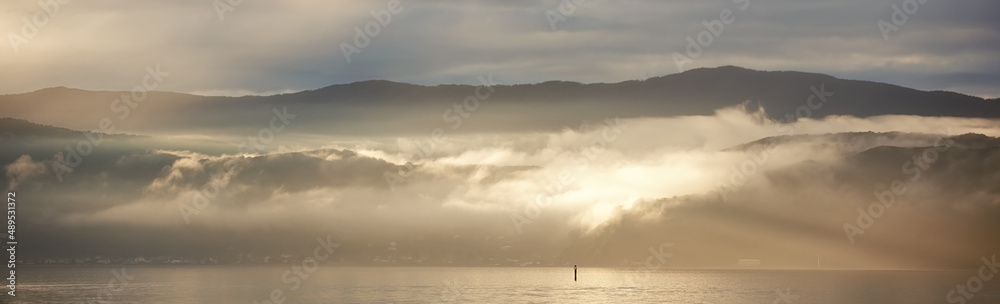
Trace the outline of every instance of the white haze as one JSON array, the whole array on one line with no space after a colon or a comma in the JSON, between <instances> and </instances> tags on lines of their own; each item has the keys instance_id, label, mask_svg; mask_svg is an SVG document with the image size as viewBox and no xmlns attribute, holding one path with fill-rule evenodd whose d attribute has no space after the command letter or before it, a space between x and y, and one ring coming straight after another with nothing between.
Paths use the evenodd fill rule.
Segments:
<instances>
[{"instance_id":1,"label":"white haze","mask_svg":"<svg viewBox=\"0 0 1000 304\"><path fill-rule=\"evenodd\" d=\"M429 137L360 142L331 140L323 147L299 148L305 157L321 160L323 164L343 160L340 149L403 166L409 161L417 166L400 170L384 170L362 164L346 165L331 173L347 179L345 187L314 184L301 189L287 184L305 181L280 180L250 185L232 180L206 208L190 218L193 225L223 231L245 231L253 227L272 225L294 230L323 226L355 238L394 238L465 231L482 235L519 236L511 215L526 215L539 195L552 201L538 210L539 216L522 228L522 236L542 235L550 237L592 228L607 220L618 206L628 210L636 201L708 193L730 179L735 167L752 157L744 151L726 151L731 147L770 136L872 131L879 132L895 131L955 135L971 132L1000 137L1000 123L996 120L909 116L803 118L791 126L766 119L762 112L747 112L743 106L719 110L713 116L619 119L621 133L602 150L590 148L592 142L601 140L608 126L605 122L593 122L558 132L518 134L467 134L449 137L429 151L422 150L413 143L429 141ZM179 206L190 205L196 192L205 188L211 181L190 178L211 172L204 165L211 162L247 163L247 158L164 151L182 158L163 170L154 182L146 186L139 200L115 202L111 207L89 213L62 214L58 220L67 226L116 225L171 229L185 229ZM912 147L933 145L933 135L922 138L850 144L834 149L819 144L780 145L763 163L760 170L773 169L808 160L832 160L849 152L855 152L881 145ZM264 160L275 168L294 165L281 157L289 152L271 152ZM389 189L382 173L407 175ZM22 176L21 168L33 168L21 160L17 166L7 168L7 175ZM562 177L567 183L554 192L545 190ZM238 194L251 192L262 195L243 200ZM269 179L267 170L256 172L261 180ZM593 159L582 163L589 148ZM353 176L366 175L363 183Z\"/></svg>"}]
</instances>

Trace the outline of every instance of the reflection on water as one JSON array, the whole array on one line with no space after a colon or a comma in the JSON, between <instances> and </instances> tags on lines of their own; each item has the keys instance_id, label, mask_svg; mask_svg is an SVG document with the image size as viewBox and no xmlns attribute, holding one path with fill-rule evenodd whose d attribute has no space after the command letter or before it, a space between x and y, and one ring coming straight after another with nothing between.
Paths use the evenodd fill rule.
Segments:
<instances>
[{"instance_id":1,"label":"reflection on water","mask_svg":"<svg viewBox=\"0 0 1000 304\"><path fill-rule=\"evenodd\" d=\"M287 303L424 303L428 302L589 303L915 303L944 303L946 294L959 283L964 283L976 271L764 271L742 270L668 270L656 271L580 267L578 281L573 281L573 268L367 268L322 266L311 273L286 267L191 266L187 267L115 266L24 266L20 271L17 300L10 303L53 303L106 301L113 303L263 303L273 295ZM987 282L969 303L1000 303L1000 280Z\"/></svg>"}]
</instances>

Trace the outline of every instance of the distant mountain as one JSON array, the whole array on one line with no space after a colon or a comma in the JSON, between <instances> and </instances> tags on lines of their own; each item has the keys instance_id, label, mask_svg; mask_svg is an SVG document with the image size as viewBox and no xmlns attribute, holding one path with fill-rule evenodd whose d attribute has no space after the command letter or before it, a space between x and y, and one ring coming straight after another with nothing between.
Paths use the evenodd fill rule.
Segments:
<instances>
[{"instance_id":1,"label":"distant mountain","mask_svg":"<svg viewBox=\"0 0 1000 304\"><path fill-rule=\"evenodd\" d=\"M75 136L80 132L64 128L55 127L33 123L22 119L0 118L0 140L7 140L23 138L46 138L70 136Z\"/></svg>"},{"instance_id":2,"label":"distant mountain","mask_svg":"<svg viewBox=\"0 0 1000 304\"><path fill-rule=\"evenodd\" d=\"M451 132L502 132L559 129L602 120L609 117L661 117L685 115L711 115L714 110L747 102L763 105L771 118L784 119L788 115L808 115L814 118L836 115L864 117L893 114L904 115L1000 118L1000 100L982 98L944 91L922 91L884 83L839 79L828 75L788 71L759 71L731 66L714 68L705 68L639 81L587 84L557 81L520 85L502 85L505 79L493 79L498 85L479 92L483 100L471 100L461 115L453 108L476 94L476 87L468 85L421 86L387 81L367 81L330 86L315 90L270 96L210 97L176 93L153 92L146 95L123 92L89 91L59 87L21 94L0 96L0 112L6 116L75 129L95 129L102 118L112 119L119 132L153 132L169 130L197 132L208 130L238 134L245 128L259 128L267 123L274 108L296 116L293 127L302 132L351 135L380 135L427 134L436 127ZM809 96L821 90L832 95L820 106L813 100L813 109L805 110ZM130 107L122 100L117 101L123 94L144 99Z\"/></svg>"},{"instance_id":3,"label":"distant mountain","mask_svg":"<svg viewBox=\"0 0 1000 304\"><path fill-rule=\"evenodd\" d=\"M770 145L808 145L824 148L838 147L851 152L858 152L881 146L907 147L922 146L933 146L943 140L942 135L899 132L869 132L855 132L820 134L806 134L770 137L764 138L725 149L725 151L733 151L752 152L767 148ZM979 148L1000 147L1000 139L980 134L971 133L947 137L954 141L953 146L964 148Z\"/></svg>"},{"instance_id":4,"label":"distant mountain","mask_svg":"<svg viewBox=\"0 0 1000 304\"><path fill-rule=\"evenodd\" d=\"M23 155L27 155L37 160L44 159L50 159L58 153L66 154L72 148L77 151L89 151L95 155L90 163L102 164L106 166L117 161L123 155L151 150L163 149L172 150L194 150L212 154L233 153L237 152L237 148L230 145L204 140L176 139L169 139L123 134L92 133L33 123L25 120L8 118L0 118L0 169L4 165L11 163ZM88 164L87 167L99 170L106 168L101 166ZM5 183L4 179L0 177L0 184ZM96 159L101 159L105 162L97 162Z\"/></svg>"}]
</instances>

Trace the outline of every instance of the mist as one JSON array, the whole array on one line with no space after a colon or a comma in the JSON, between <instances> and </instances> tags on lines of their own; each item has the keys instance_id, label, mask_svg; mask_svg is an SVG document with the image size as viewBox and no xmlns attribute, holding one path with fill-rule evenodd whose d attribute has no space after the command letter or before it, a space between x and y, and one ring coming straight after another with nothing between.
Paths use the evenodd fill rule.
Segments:
<instances>
[{"instance_id":1,"label":"mist","mask_svg":"<svg viewBox=\"0 0 1000 304\"><path fill-rule=\"evenodd\" d=\"M829 267L950 267L974 246L998 246L987 231L997 231L994 223L970 219L997 212L996 170L969 168L974 164L996 169L1000 123L986 119L903 116L800 118L793 124L769 119L765 109L747 104L719 110L713 115L654 118L608 118L554 131L389 137L361 141L336 136L318 137L297 146L272 145L255 153L217 146L226 139L202 138L206 145L188 144L181 147L167 139L110 136L59 182L54 172L63 157L59 141L13 136L8 140L24 145L8 152L2 184L33 202L23 204L25 238L50 240L24 251L34 257L175 255L230 258L249 254L270 255L289 253L318 235L331 234L344 245L343 261L366 265L375 253L402 256L432 264L477 264L506 259L552 263L583 260L596 264L625 265L643 260L646 248L669 240L676 245L675 267L727 267L740 258L763 259L772 267L805 267L826 256ZM848 237L842 224L856 225L857 209L873 202L872 192L885 190L896 179L912 179L901 167L917 153L945 142L952 143L924 173L867 233ZM928 236L963 236L941 243L925 242ZM295 138L308 135L286 132L274 136ZM959 192L951 177L965 178ZM890 258L892 254L914 248L921 250ZM948 228L924 231L931 224ZM78 140L69 134L66 143Z\"/></svg>"}]
</instances>

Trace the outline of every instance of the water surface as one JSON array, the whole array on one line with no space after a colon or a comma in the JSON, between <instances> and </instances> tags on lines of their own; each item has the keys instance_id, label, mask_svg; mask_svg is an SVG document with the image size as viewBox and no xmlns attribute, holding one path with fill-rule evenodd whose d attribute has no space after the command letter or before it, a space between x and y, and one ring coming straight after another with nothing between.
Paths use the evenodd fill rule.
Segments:
<instances>
[{"instance_id":1,"label":"water surface","mask_svg":"<svg viewBox=\"0 0 1000 304\"><path fill-rule=\"evenodd\" d=\"M551 267L525 268L425 267L346 267L320 266L311 273L302 270L301 285L294 289L296 278L290 267L268 266L40 266L24 265L19 272L18 297L9 303L87 303L103 301L113 303L263 303L278 289L286 303L427 303L442 302L473 303L480 302L505 303L947 303L946 296L951 289L975 275L975 271L904 271L736 270L666 270L656 271L608 268L580 268L578 281L573 281L573 268ZM969 303L1000 303L1000 277L986 282Z\"/></svg>"}]
</instances>

